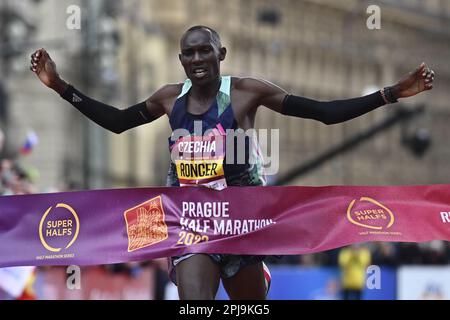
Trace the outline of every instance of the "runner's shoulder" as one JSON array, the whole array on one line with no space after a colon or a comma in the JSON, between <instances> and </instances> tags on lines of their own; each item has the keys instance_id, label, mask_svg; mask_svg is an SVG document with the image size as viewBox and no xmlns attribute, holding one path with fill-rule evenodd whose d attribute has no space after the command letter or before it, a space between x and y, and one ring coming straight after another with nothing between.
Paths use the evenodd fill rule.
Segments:
<instances>
[{"instance_id":1,"label":"runner's shoulder","mask_svg":"<svg viewBox=\"0 0 450 320\"><path fill-rule=\"evenodd\" d=\"M245 92L260 93L264 92L266 89L269 82L267 80L254 78L250 77L232 77L232 85L233 89Z\"/></svg>"},{"instance_id":2,"label":"runner's shoulder","mask_svg":"<svg viewBox=\"0 0 450 320\"><path fill-rule=\"evenodd\" d=\"M183 85L183 83L179 83L175 84L167 84L158 89L149 99L153 102L161 102L175 98L181 93Z\"/></svg>"}]
</instances>

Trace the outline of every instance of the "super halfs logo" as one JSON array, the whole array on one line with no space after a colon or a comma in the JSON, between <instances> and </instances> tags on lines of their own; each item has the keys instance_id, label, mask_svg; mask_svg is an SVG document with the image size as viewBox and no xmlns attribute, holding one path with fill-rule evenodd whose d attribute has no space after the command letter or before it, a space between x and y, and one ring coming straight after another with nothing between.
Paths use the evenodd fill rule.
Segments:
<instances>
[{"instance_id":1,"label":"super halfs logo","mask_svg":"<svg viewBox=\"0 0 450 320\"><path fill-rule=\"evenodd\" d=\"M368 197L361 197L359 200L357 199L352 200L347 209L347 219L353 224L366 229L374 230L376 231L370 231L371 234L378 234L401 235L401 233L399 232L386 231L394 225L395 221L395 217L392 211L387 207L376 200ZM368 231L364 234L370 233Z\"/></svg>"},{"instance_id":2,"label":"super halfs logo","mask_svg":"<svg viewBox=\"0 0 450 320\"><path fill-rule=\"evenodd\" d=\"M124 212L124 216L126 223L128 238L128 253L160 242L168 238L168 229L165 220L165 216L163 208L161 196L158 196L134 207Z\"/></svg>"},{"instance_id":3,"label":"super halfs logo","mask_svg":"<svg viewBox=\"0 0 450 320\"><path fill-rule=\"evenodd\" d=\"M71 247L77 239L80 228L80 222L76 211L70 206L64 203L60 203L53 207L54 206L49 207L40 220L39 229L39 238L44 248L49 251L54 253L58 253ZM42 256L41 259L60 258L71 256L74 254L68 254L70 255L56 256Z\"/></svg>"}]
</instances>

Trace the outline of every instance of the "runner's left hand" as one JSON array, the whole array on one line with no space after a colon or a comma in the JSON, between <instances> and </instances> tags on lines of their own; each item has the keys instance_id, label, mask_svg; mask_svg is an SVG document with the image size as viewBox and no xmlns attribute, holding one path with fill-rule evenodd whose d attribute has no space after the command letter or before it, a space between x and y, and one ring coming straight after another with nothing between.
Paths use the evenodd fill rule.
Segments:
<instances>
[{"instance_id":1,"label":"runner's left hand","mask_svg":"<svg viewBox=\"0 0 450 320\"><path fill-rule=\"evenodd\" d=\"M429 68L426 63L422 63L416 70L410 73L404 77L396 84L392 87L394 96L397 98L404 98L408 97L413 96L424 91L431 90L433 87L433 83L435 74L434 71Z\"/></svg>"}]
</instances>

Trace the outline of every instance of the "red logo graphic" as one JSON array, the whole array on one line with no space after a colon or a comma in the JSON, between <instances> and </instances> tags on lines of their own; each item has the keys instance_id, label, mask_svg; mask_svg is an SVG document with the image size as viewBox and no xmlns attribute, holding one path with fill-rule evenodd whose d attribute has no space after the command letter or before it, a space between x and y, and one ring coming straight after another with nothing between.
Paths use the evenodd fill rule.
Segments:
<instances>
[{"instance_id":1,"label":"red logo graphic","mask_svg":"<svg viewBox=\"0 0 450 320\"><path fill-rule=\"evenodd\" d=\"M128 253L160 242L168 238L168 229L165 220L165 216L163 208L161 196L158 196L128 210L124 212L124 217L126 222L128 238Z\"/></svg>"}]
</instances>

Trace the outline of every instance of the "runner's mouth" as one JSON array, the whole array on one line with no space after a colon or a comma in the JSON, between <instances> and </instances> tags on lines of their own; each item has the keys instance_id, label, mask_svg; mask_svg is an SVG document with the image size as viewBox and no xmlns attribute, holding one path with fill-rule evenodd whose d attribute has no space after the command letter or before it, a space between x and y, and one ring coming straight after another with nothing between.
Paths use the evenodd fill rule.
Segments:
<instances>
[{"instance_id":1,"label":"runner's mouth","mask_svg":"<svg viewBox=\"0 0 450 320\"><path fill-rule=\"evenodd\" d=\"M194 68L192 74L197 78L201 78L205 77L207 73L207 69L205 68Z\"/></svg>"}]
</instances>

